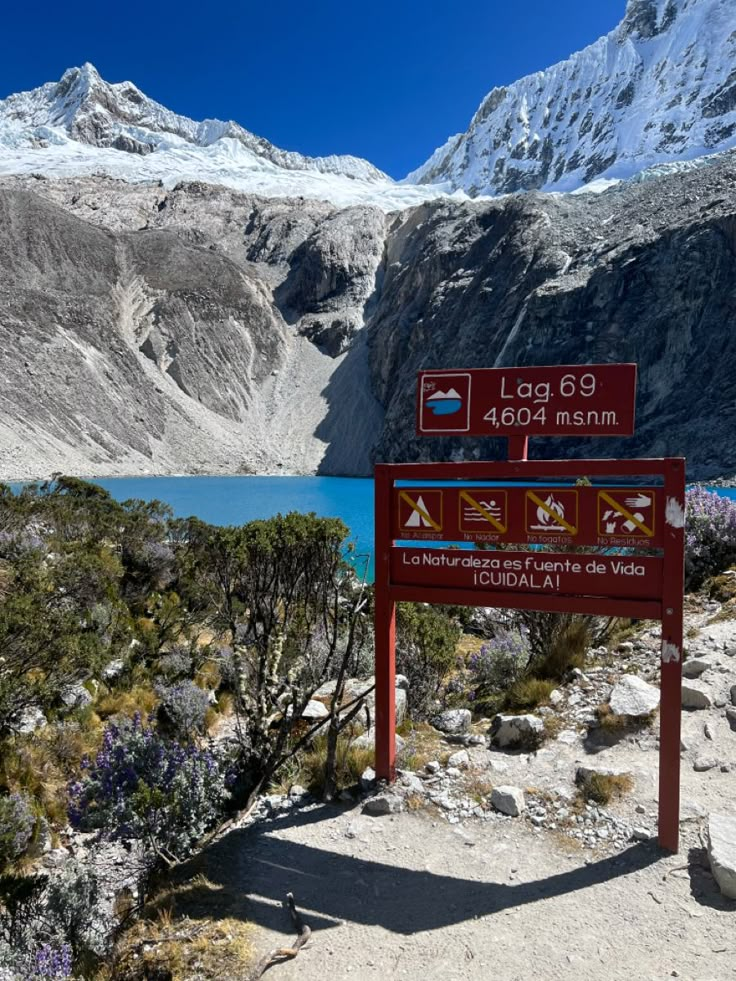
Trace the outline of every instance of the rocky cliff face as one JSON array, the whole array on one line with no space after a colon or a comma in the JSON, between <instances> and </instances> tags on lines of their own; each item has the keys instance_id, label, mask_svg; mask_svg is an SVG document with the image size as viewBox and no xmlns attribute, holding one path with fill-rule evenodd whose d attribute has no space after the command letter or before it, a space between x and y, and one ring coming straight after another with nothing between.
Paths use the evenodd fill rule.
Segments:
<instances>
[{"instance_id":1,"label":"rocky cliff face","mask_svg":"<svg viewBox=\"0 0 736 981\"><path fill-rule=\"evenodd\" d=\"M633 361L639 364L637 435L631 439L532 441L532 455L687 455L691 475L705 477L736 470L736 446L730 437L736 423L736 377L733 370L732 331L736 310L736 158L732 154L711 166L688 173L623 185L600 195L518 195L495 202L456 206L433 204L409 214L388 241L387 271L379 307L371 323L371 362L376 393L388 409L377 453L383 459L457 459L499 455L501 447L491 441L417 439L412 414L416 369L429 368Z\"/></svg>"},{"instance_id":2,"label":"rocky cliff face","mask_svg":"<svg viewBox=\"0 0 736 981\"><path fill-rule=\"evenodd\" d=\"M624 440L535 442L533 455L687 454L693 478L736 472L736 384L731 346L736 303L736 155L725 155L694 171L620 185L600 195L520 195L484 202L434 202L387 216L376 208L339 209L319 202L269 200L205 185L136 185L99 177L62 181L11 177L0 184L0 478L31 473L246 472L369 473L372 459L459 459L501 455L503 446L491 440L419 440L413 434L415 373L418 368L635 361L640 367L637 436Z\"/></svg>"},{"instance_id":3,"label":"rocky cliff face","mask_svg":"<svg viewBox=\"0 0 736 981\"><path fill-rule=\"evenodd\" d=\"M466 132L453 137L425 163L407 177L407 182L446 182L475 196L536 189L571 190L599 178L626 178L648 167L666 162L686 160L736 146L736 15L732 0L628 0L625 18L615 30L567 60L504 87L493 89L481 104Z\"/></svg>"}]
</instances>

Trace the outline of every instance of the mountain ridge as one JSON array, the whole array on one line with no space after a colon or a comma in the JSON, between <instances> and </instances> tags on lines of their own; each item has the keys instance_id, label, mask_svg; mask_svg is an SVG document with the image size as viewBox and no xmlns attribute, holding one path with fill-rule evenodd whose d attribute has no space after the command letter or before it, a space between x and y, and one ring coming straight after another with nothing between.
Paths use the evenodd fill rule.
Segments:
<instances>
[{"instance_id":1,"label":"mountain ridge","mask_svg":"<svg viewBox=\"0 0 736 981\"><path fill-rule=\"evenodd\" d=\"M405 179L408 184L444 182L473 196L502 194L523 190L573 191L595 180L625 179L649 167L723 151L736 146L736 21L731 0L629 0L623 21L608 34L558 64L491 91L482 102L465 132L453 136Z\"/></svg>"}]
</instances>

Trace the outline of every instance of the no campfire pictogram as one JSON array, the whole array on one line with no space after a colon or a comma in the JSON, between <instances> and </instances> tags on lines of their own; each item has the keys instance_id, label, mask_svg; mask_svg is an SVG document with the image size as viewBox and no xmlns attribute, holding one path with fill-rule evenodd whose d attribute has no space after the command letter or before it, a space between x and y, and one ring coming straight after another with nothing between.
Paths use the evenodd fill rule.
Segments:
<instances>
[{"instance_id":1,"label":"no campfire pictogram","mask_svg":"<svg viewBox=\"0 0 736 981\"><path fill-rule=\"evenodd\" d=\"M427 491L413 492L409 490L401 490L399 494L400 510L400 524L402 529L413 533L422 532L432 532L441 533L443 525L443 496L442 491Z\"/></svg>"},{"instance_id":2,"label":"no campfire pictogram","mask_svg":"<svg viewBox=\"0 0 736 981\"><path fill-rule=\"evenodd\" d=\"M505 534L508 529L508 520L507 493L503 491L487 491L470 489L459 491L459 529L464 532L471 533L492 533Z\"/></svg>"},{"instance_id":3,"label":"no campfire pictogram","mask_svg":"<svg viewBox=\"0 0 736 981\"><path fill-rule=\"evenodd\" d=\"M526 493L526 532L531 535L557 535L564 534L575 536L578 532L578 492L573 490L545 491L542 496L529 489Z\"/></svg>"},{"instance_id":4,"label":"no campfire pictogram","mask_svg":"<svg viewBox=\"0 0 736 981\"><path fill-rule=\"evenodd\" d=\"M600 490L598 497L598 509L599 535L604 536L627 537L648 539L655 536L655 494L651 490L634 491L628 489L620 492Z\"/></svg>"}]
</instances>

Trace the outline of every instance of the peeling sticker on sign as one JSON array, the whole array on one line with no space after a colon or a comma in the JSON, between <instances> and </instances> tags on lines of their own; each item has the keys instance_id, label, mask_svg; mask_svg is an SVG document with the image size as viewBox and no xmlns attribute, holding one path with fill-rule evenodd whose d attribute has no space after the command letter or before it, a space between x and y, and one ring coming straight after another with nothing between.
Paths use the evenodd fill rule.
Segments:
<instances>
[{"instance_id":1,"label":"peeling sticker on sign","mask_svg":"<svg viewBox=\"0 0 736 981\"><path fill-rule=\"evenodd\" d=\"M663 663L679 662L681 654L679 647L675 644L665 641L662 646L662 652L661 657Z\"/></svg>"},{"instance_id":2,"label":"peeling sticker on sign","mask_svg":"<svg viewBox=\"0 0 736 981\"><path fill-rule=\"evenodd\" d=\"M666 523L672 527L679 529L684 527L685 523L685 515L683 507L677 499L671 497L667 499L665 515Z\"/></svg>"}]
</instances>

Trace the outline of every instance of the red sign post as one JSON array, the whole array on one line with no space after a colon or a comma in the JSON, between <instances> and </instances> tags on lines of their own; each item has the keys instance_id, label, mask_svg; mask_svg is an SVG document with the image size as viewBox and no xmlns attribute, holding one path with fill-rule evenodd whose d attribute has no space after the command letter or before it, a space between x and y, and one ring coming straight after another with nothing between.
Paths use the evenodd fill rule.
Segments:
<instances>
[{"instance_id":1,"label":"red sign post","mask_svg":"<svg viewBox=\"0 0 736 981\"><path fill-rule=\"evenodd\" d=\"M678 851L681 687L683 626L685 463L681 458L645 460L575 460L377 465L375 469L375 516L376 772L381 779L395 779L395 602L400 601L507 608L661 620L662 626L660 743L659 836L661 847ZM510 379L516 379L515 399L546 398L551 413L573 383L580 398L589 398L591 411L616 413L605 422L611 434L633 429L635 365L609 365L572 368L479 369L466 372L422 372L419 377L418 432L436 436L424 427L435 413L424 405L438 391L451 406L437 413L438 420L455 415L458 428L441 430L445 433L478 433L479 418L489 413L488 393L507 394ZM485 550L425 548L411 544L421 542L485 543ZM554 553L532 549L537 545L583 546L587 551ZM493 550L494 544L532 546L528 551ZM490 387L473 386L478 375L495 379ZM424 379L440 379L435 388L425 387ZM506 434L523 439L524 433L507 430ZM570 412L581 411L574 400ZM447 486L426 486L432 480Z\"/></svg>"}]
</instances>

